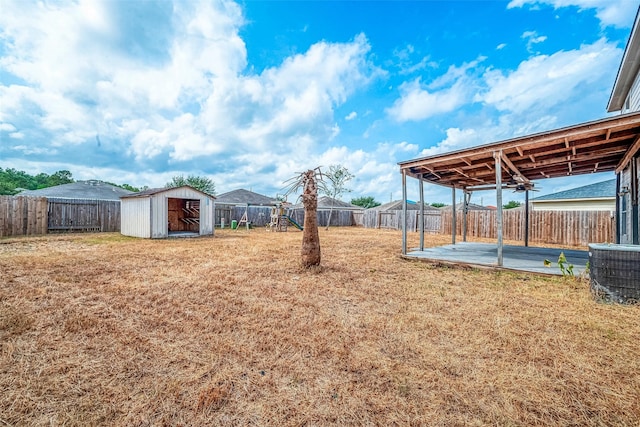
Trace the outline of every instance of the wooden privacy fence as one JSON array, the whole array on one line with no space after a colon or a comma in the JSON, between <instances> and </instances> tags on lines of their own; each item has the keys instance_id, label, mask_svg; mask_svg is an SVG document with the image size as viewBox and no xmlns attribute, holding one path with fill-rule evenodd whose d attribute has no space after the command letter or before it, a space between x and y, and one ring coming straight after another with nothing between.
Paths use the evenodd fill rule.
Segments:
<instances>
[{"instance_id":1,"label":"wooden privacy fence","mask_svg":"<svg viewBox=\"0 0 640 427\"><path fill-rule=\"evenodd\" d=\"M43 197L9 196L0 196L0 237L34 235L47 234L47 199Z\"/></svg>"},{"instance_id":2,"label":"wooden privacy fence","mask_svg":"<svg viewBox=\"0 0 640 427\"><path fill-rule=\"evenodd\" d=\"M608 211L531 211L529 219L529 242L534 243L576 246L585 246L590 243L615 242L615 215ZM497 238L496 211L469 211L467 217L467 236L474 237ZM525 210L503 210L503 237L507 240L525 241ZM442 211L441 234L451 234L452 224L452 216L451 211ZM458 235L462 235L464 215L457 211L456 228Z\"/></svg>"},{"instance_id":3,"label":"wooden privacy fence","mask_svg":"<svg viewBox=\"0 0 640 427\"><path fill-rule=\"evenodd\" d=\"M362 224L365 228L377 228L398 229L402 229L402 210L396 210L382 211L373 209L369 209L364 212ZM426 210L424 213L424 231L430 233L441 233L441 211ZM407 231L419 231L419 210L409 210L407 213Z\"/></svg>"},{"instance_id":4,"label":"wooden privacy fence","mask_svg":"<svg viewBox=\"0 0 640 427\"><path fill-rule=\"evenodd\" d=\"M350 210L342 210L334 209L331 214L331 221L330 226L352 226L356 225L354 218L354 211ZM293 209L287 210L287 214L293 218L297 223L302 225L304 222L304 209ZM317 213L318 225L322 227L326 226L329 219L330 211L328 210L318 210Z\"/></svg>"},{"instance_id":5,"label":"wooden privacy fence","mask_svg":"<svg viewBox=\"0 0 640 427\"><path fill-rule=\"evenodd\" d=\"M121 212L119 200L101 200L79 199L48 198L48 232L55 232L85 231L104 232L111 232L120 231L120 216Z\"/></svg>"},{"instance_id":6,"label":"wooden privacy fence","mask_svg":"<svg viewBox=\"0 0 640 427\"><path fill-rule=\"evenodd\" d=\"M120 231L120 201L113 200L68 199L20 196L0 196L0 237L35 235L41 235L50 232L89 231L106 232Z\"/></svg>"}]
</instances>

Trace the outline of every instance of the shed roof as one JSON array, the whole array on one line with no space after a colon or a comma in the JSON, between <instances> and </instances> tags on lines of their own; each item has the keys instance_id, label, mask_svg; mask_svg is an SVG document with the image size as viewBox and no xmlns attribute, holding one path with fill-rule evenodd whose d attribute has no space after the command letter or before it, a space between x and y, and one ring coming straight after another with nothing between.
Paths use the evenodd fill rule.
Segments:
<instances>
[{"instance_id":1,"label":"shed roof","mask_svg":"<svg viewBox=\"0 0 640 427\"><path fill-rule=\"evenodd\" d=\"M119 187L97 180L88 180L84 181L78 181L71 183L35 190L24 190L18 195L25 196L77 199L110 200L120 200L121 196L132 194L132 192L123 188Z\"/></svg>"},{"instance_id":2,"label":"shed roof","mask_svg":"<svg viewBox=\"0 0 640 427\"><path fill-rule=\"evenodd\" d=\"M177 187L168 187L147 189L142 191L121 196L121 198L133 198L150 197L157 194L168 191L180 188L187 188L203 195L210 198L215 199L215 197L209 194L187 185Z\"/></svg>"},{"instance_id":3,"label":"shed roof","mask_svg":"<svg viewBox=\"0 0 640 427\"><path fill-rule=\"evenodd\" d=\"M496 188L495 156L501 159L502 169L501 179L505 186L541 179L611 171L618 171L627 165L632 156L640 149L640 112L636 112L584 123L568 127L479 146L438 155L400 162L400 169L410 176L440 185L475 190Z\"/></svg>"},{"instance_id":4,"label":"shed roof","mask_svg":"<svg viewBox=\"0 0 640 427\"><path fill-rule=\"evenodd\" d=\"M244 189L237 189L218 195L216 199L218 203L225 204L245 204L263 206L271 206L276 204L278 200Z\"/></svg>"},{"instance_id":5,"label":"shed roof","mask_svg":"<svg viewBox=\"0 0 640 427\"><path fill-rule=\"evenodd\" d=\"M546 201L569 200L584 199L600 199L604 198L615 199L616 193L616 179L612 179L605 181L599 182L571 189L534 198L531 202Z\"/></svg>"}]
</instances>

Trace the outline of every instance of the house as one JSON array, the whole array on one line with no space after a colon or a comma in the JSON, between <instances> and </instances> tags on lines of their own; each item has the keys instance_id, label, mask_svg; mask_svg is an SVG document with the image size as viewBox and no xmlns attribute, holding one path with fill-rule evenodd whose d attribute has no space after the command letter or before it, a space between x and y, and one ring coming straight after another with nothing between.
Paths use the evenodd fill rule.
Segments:
<instances>
[{"instance_id":1,"label":"house","mask_svg":"<svg viewBox=\"0 0 640 427\"><path fill-rule=\"evenodd\" d=\"M633 145L625 152L624 156L615 169L616 177L616 196L617 226L616 233L618 243L640 244L639 233L640 214L638 207L638 201L640 197L640 138L636 138ZM607 112L618 112L622 115L640 111L640 14L637 14L616 78L607 108Z\"/></svg>"},{"instance_id":2,"label":"house","mask_svg":"<svg viewBox=\"0 0 640 427\"><path fill-rule=\"evenodd\" d=\"M189 186L180 187L152 189L121 196L121 234L128 236L147 238L162 238L184 236L201 236L214 234L214 223L215 197Z\"/></svg>"},{"instance_id":3,"label":"house","mask_svg":"<svg viewBox=\"0 0 640 427\"><path fill-rule=\"evenodd\" d=\"M35 190L23 190L18 195L23 196L55 198L74 199L107 200L120 201L120 197L126 195L133 193L123 188L97 180L86 180Z\"/></svg>"},{"instance_id":4,"label":"house","mask_svg":"<svg viewBox=\"0 0 640 427\"><path fill-rule=\"evenodd\" d=\"M369 209L371 209L384 212L389 211L400 211L403 209L403 205L402 200L395 200ZM420 204L413 201L407 201L407 210L420 210ZM434 207L424 203L424 211L431 211L435 212L439 211L439 208Z\"/></svg>"},{"instance_id":5,"label":"house","mask_svg":"<svg viewBox=\"0 0 640 427\"><path fill-rule=\"evenodd\" d=\"M557 211L579 210L580 211L608 211L615 212L616 204L616 179L611 179L571 189L534 198L531 201L531 206L534 211L550 210Z\"/></svg>"},{"instance_id":6,"label":"house","mask_svg":"<svg viewBox=\"0 0 640 427\"><path fill-rule=\"evenodd\" d=\"M216 196L216 204L221 205L244 206L248 205L253 206L274 206L277 202L277 200L245 189L236 189Z\"/></svg>"},{"instance_id":7,"label":"house","mask_svg":"<svg viewBox=\"0 0 640 427\"><path fill-rule=\"evenodd\" d=\"M480 205L472 203L467 203L467 210L491 210L490 207ZM449 211L453 210L451 205L447 205L440 208L438 208L442 211ZM464 207L464 203L459 203L461 204L456 204L456 211L461 211Z\"/></svg>"}]
</instances>

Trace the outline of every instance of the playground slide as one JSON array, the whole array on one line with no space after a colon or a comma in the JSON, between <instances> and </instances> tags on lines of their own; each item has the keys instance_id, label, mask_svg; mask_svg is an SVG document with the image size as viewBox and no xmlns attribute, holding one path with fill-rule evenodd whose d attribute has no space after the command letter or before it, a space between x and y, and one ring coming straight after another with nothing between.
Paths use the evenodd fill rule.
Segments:
<instances>
[{"instance_id":1,"label":"playground slide","mask_svg":"<svg viewBox=\"0 0 640 427\"><path fill-rule=\"evenodd\" d=\"M288 215L284 215L291 224L295 227L302 231L303 229L304 228L289 216Z\"/></svg>"}]
</instances>

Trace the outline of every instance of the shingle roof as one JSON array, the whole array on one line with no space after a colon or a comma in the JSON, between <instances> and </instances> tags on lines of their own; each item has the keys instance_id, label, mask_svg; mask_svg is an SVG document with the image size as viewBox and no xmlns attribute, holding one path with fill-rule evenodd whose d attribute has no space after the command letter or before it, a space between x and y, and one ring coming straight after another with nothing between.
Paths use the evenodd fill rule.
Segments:
<instances>
[{"instance_id":1,"label":"shingle roof","mask_svg":"<svg viewBox=\"0 0 640 427\"><path fill-rule=\"evenodd\" d=\"M542 201L560 200L583 199L606 198L615 198L616 190L616 179L612 179L610 180L604 181L568 190L542 196L532 199L533 202Z\"/></svg>"},{"instance_id":2,"label":"shingle roof","mask_svg":"<svg viewBox=\"0 0 640 427\"><path fill-rule=\"evenodd\" d=\"M188 188L192 190L207 196L215 199L215 197L207 193L197 189L188 185L185 185L177 187L171 187L153 188L134 193L130 193L122 196L122 198L130 198L145 197L150 196L167 191L177 188Z\"/></svg>"},{"instance_id":3,"label":"shingle roof","mask_svg":"<svg viewBox=\"0 0 640 427\"><path fill-rule=\"evenodd\" d=\"M261 206L271 206L277 203L275 199L244 189L239 189L218 195L216 199L217 203L224 204L245 204Z\"/></svg>"},{"instance_id":4,"label":"shingle roof","mask_svg":"<svg viewBox=\"0 0 640 427\"><path fill-rule=\"evenodd\" d=\"M469 203L468 208L468 210L491 210L491 208L489 207L476 204L472 203ZM450 210L452 209L452 205L449 205L438 208L441 210ZM456 203L456 210L462 210L463 208L463 203Z\"/></svg>"},{"instance_id":5,"label":"shingle roof","mask_svg":"<svg viewBox=\"0 0 640 427\"><path fill-rule=\"evenodd\" d=\"M381 211L402 210L403 206L402 200L396 200L381 205L373 208L372 209ZM407 206L407 210L419 210L420 208L419 203L412 202L408 201ZM438 210L434 207L426 204L425 203L424 210Z\"/></svg>"},{"instance_id":6,"label":"shingle roof","mask_svg":"<svg viewBox=\"0 0 640 427\"><path fill-rule=\"evenodd\" d=\"M334 209L338 209L343 210L347 209L350 210L360 210L364 208L354 205L350 203L339 200L327 196L323 196L318 198L317 207L319 209L329 209L333 206ZM299 203L291 207L294 209L298 209L303 208L303 203Z\"/></svg>"},{"instance_id":7,"label":"shingle roof","mask_svg":"<svg viewBox=\"0 0 640 427\"><path fill-rule=\"evenodd\" d=\"M78 181L71 183L35 190L24 190L18 194L22 196L31 196L55 198L84 199L113 200L120 200L121 196L132 194L132 192L128 190L97 180L88 180L86 181Z\"/></svg>"}]
</instances>

